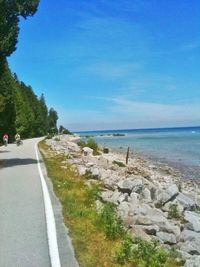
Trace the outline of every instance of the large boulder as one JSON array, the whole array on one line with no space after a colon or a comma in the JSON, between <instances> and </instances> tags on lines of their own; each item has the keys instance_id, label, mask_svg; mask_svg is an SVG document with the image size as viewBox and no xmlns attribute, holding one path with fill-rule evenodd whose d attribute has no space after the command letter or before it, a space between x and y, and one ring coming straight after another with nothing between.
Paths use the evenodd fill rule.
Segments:
<instances>
[{"instance_id":1,"label":"large boulder","mask_svg":"<svg viewBox=\"0 0 200 267\"><path fill-rule=\"evenodd\" d=\"M200 265L200 256L194 256L191 258L186 260L184 267L199 267Z\"/></svg>"},{"instance_id":2,"label":"large boulder","mask_svg":"<svg viewBox=\"0 0 200 267\"><path fill-rule=\"evenodd\" d=\"M127 178L121 181L117 184L118 186L119 191L122 191L120 192L131 194L132 191L138 193L140 193L142 190L144 186L143 187L143 183L142 179L138 178L134 179L136 178L128 177L130 178Z\"/></svg>"},{"instance_id":3,"label":"large boulder","mask_svg":"<svg viewBox=\"0 0 200 267\"><path fill-rule=\"evenodd\" d=\"M188 253L192 255L200 255L200 242L197 240L188 241L190 240L187 241L181 244L183 245L180 246L180 250Z\"/></svg>"},{"instance_id":4,"label":"large boulder","mask_svg":"<svg viewBox=\"0 0 200 267\"><path fill-rule=\"evenodd\" d=\"M200 214L193 212L189 211L185 211L184 215L184 219L189 223L186 224L187 228L196 232L200 232Z\"/></svg>"},{"instance_id":5,"label":"large boulder","mask_svg":"<svg viewBox=\"0 0 200 267\"><path fill-rule=\"evenodd\" d=\"M193 241L198 242L200 245L200 233L196 233L196 232L190 230L184 229L181 233L179 238L180 242Z\"/></svg>"},{"instance_id":6,"label":"large boulder","mask_svg":"<svg viewBox=\"0 0 200 267\"><path fill-rule=\"evenodd\" d=\"M157 232L156 236L157 236L160 241L166 244L172 245L177 243L177 241L175 235L171 233L161 232Z\"/></svg>"},{"instance_id":7,"label":"large boulder","mask_svg":"<svg viewBox=\"0 0 200 267\"><path fill-rule=\"evenodd\" d=\"M196 206L196 205L195 201L191 198L180 192L176 198L176 199L184 208L185 209L190 210L195 208Z\"/></svg>"},{"instance_id":8,"label":"large boulder","mask_svg":"<svg viewBox=\"0 0 200 267\"><path fill-rule=\"evenodd\" d=\"M158 206L162 206L164 205L168 202L174 200L179 193L179 190L176 184L173 184L169 186L166 190L161 190L163 191L158 192L158 194L156 198L157 200L156 199L156 203Z\"/></svg>"}]
</instances>

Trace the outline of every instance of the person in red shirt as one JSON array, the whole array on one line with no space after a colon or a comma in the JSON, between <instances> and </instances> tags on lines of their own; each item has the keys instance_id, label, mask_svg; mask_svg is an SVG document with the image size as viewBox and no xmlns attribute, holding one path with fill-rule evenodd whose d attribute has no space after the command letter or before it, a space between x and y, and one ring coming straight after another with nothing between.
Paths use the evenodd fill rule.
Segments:
<instances>
[{"instance_id":1,"label":"person in red shirt","mask_svg":"<svg viewBox=\"0 0 200 267\"><path fill-rule=\"evenodd\" d=\"M8 142L8 134L6 132L3 136L3 141L5 146L7 146Z\"/></svg>"}]
</instances>

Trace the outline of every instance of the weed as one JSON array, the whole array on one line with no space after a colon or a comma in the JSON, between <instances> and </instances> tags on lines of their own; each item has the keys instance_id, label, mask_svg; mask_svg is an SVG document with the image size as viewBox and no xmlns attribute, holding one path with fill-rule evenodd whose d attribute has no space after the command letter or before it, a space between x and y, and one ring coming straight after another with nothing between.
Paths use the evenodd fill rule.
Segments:
<instances>
[{"instance_id":1,"label":"weed","mask_svg":"<svg viewBox=\"0 0 200 267\"><path fill-rule=\"evenodd\" d=\"M177 209L178 205L176 204L171 204L169 208L168 214L169 216L169 218L179 219L181 217L178 211L178 207Z\"/></svg>"},{"instance_id":2,"label":"weed","mask_svg":"<svg viewBox=\"0 0 200 267\"><path fill-rule=\"evenodd\" d=\"M155 242L148 242L138 238L131 239L130 237L126 237L122 243L122 245L116 256L117 263L124 264L127 262L133 262L131 263L138 265L136 266L151 267L159 267L164 266L167 260L168 253L163 249L158 246L158 242L154 241Z\"/></svg>"},{"instance_id":3,"label":"weed","mask_svg":"<svg viewBox=\"0 0 200 267\"><path fill-rule=\"evenodd\" d=\"M118 217L116 213L116 210L114 205L110 203L106 203L103 207L100 213L99 218L99 222L102 227L102 228L106 235L106 237L112 240L119 238L120 236L124 234L124 229L123 224L121 218Z\"/></svg>"}]
</instances>

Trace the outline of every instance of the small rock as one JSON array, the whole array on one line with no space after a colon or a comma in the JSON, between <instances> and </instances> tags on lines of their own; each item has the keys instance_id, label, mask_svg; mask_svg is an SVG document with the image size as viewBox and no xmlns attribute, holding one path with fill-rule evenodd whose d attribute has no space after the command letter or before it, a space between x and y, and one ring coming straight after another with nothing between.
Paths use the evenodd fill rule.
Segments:
<instances>
[{"instance_id":1,"label":"small rock","mask_svg":"<svg viewBox=\"0 0 200 267\"><path fill-rule=\"evenodd\" d=\"M92 149L88 147L85 147L82 149L84 156L89 156L93 155L93 149Z\"/></svg>"}]
</instances>

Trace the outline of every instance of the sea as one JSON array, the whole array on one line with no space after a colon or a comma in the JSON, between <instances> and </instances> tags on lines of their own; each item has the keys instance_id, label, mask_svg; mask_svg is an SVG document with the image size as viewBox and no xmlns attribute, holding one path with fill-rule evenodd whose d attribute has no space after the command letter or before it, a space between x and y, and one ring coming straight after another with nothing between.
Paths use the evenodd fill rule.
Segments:
<instances>
[{"instance_id":1,"label":"sea","mask_svg":"<svg viewBox=\"0 0 200 267\"><path fill-rule=\"evenodd\" d=\"M198 127L165 128L151 129L129 129L113 130L78 132L78 134L84 138L93 137L102 147L108 147L116 149L126 149L129 147L132 153L138 153L146 157L159 163L165 163L179 171L180 171L185 179L194 179L200 182L200 126Z\"/></svg>"}]
</instances>

